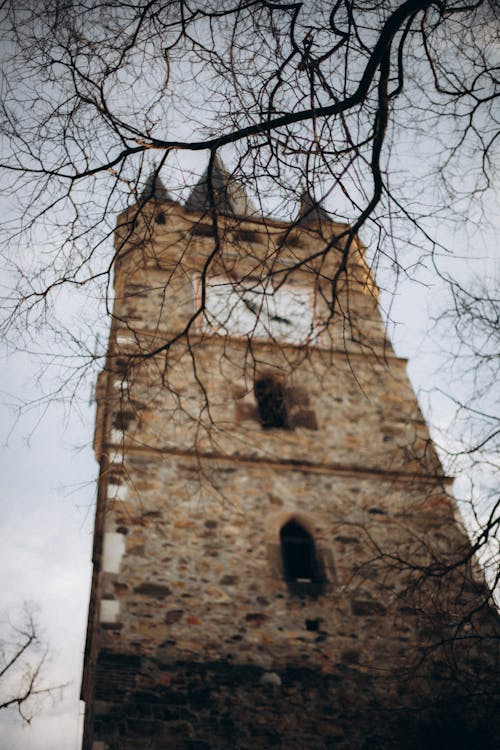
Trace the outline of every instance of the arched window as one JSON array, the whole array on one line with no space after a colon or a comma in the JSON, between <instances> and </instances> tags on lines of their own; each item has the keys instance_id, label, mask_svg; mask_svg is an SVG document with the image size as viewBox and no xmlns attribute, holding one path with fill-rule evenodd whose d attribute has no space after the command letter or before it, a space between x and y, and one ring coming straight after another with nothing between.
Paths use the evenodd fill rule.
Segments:
<instances>
[{"instance_id":1,"label":"arched window","mask_svg":"<svg viewBox=\"0 0 500 750\"><path fill-rule=\"evenodd\" d=\"M298 523L292 519L283 526L280 531L281 550L283 567L285 579L290 583L320 583L323 579L319 573L313 537Z\"/></svg>"}]
</instances>

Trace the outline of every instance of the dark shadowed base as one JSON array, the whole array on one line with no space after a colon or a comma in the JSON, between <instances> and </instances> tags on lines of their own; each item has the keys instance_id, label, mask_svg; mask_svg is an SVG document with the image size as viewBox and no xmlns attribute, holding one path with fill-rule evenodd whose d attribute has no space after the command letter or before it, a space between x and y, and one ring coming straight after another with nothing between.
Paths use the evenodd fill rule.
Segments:
<instances>
[{"instance_id":1,"label":"dark shadowed base","mask_svg":"<svg viewBox=\"0 0 500 750\"><path fill-rule=\"evenodd\" d=\"M291 668L269 673L258 667L221 663L160 665L150 660L116 654L103 654L98 663L99 687L95 703L94 730L88 727L84 744L85 750L92 748L92 736L97 750L249 750L273 748L300 750L326 750L330 748L357 750L490 750L496 749L500 728L498 695L472 697L444 678L429 688L430 683L414 679L398 684L392 677L363 673L347 665L332 673Z\"/></svg>"}]
</instances>

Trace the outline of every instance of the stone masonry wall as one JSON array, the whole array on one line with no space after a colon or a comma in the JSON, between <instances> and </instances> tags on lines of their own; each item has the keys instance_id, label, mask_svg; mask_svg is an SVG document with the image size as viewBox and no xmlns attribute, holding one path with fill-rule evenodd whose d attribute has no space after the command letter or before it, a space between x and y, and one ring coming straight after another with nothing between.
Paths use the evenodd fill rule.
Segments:
<instances>
[{"instance_id":1,"label":"stone masonry wall","mask_svg":"<svg viewBox=\"0 0 500 750\"><path fill-rule=\"evenodd\" d=\"M423 691L416 701L414 683L399 679L397 691L393 679L380 679L377 683L371 676L352 669L348 663L340 665L335 675L291 667L277 672L267 672L255 666L231 666L223 662L199 664L190 662L164 665L144 664L124 657L122 663L111 655L103 655L98 669L115 677L114 688L107 693L103 692L97 704L96 728L108 750L247 750L277 748L303 750L420 750L425 747L431 750L493 750L496 746L495 719L479 709L477 703L454 694L454 704ZM134 693L130 692L122 676L131 668L142 676ZM159 672L163 681L152 690L151 683Z\"/></svg>"},{"instance_id":2,"label":"stone masonry wall","mask_svg":"<svg viewBox=\"0 0 500 750\"><path fill-rule=\"evenodd\" d=\"M458 743L475 738L486 748L495 713L481 695L492 695L499 622L488 605L488 591L470 563L470 544L456 516L454 502L405 373L405 363L393 355L376 308L377 293L359 246L342 292L353 326L338 318L323 326L320 338L303 345L237 338L195 324L187 337L150 357L152 351L185 326L197 305L195 277L213 239L193 233L194 218L171 206L169 220L144 240L144 225L117 236L124 249L117 264L115 316L107 368L99 380L96 450L102 464L96 532L93 598L96 619L90 623L85 686L88 713L84 750L220 750L260 748L340 748L355 750L475 747ZM320 586L285 581L279 531L292 519L310 534L324 579ZM295 420L294 429L262 428L253 385L263 376L279 377ZM234 256L254 269L267 266L284 232L276 223L261 232L260 244L236 245L230 229L224 234L224 273ZM325 273L334 274L340 259L334 253L319 276L304 268L296 283L312 283L318 321L325 321L322 298ZM305 233L299 245L283 250L279 261L285 265L311 250L316 238Z\"/></svg>"}]
</instances>

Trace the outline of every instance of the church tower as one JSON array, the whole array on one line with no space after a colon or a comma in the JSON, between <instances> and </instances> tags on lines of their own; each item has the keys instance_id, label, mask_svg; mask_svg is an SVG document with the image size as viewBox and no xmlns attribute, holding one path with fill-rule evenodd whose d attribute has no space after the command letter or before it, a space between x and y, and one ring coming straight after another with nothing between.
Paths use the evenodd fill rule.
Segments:
<instances>
[{"instance_id":1,"label":"church tower","mask_svg":"<svg viewBox=\"0 0 500 750\"><path fill-rule=\"evenodd\" d=\"M306 194L297 221L291 224L260 218L242 189L216 160L210 179L206 173L183 207L173 200L155 173L137 205L120 216L116 232L115 299L107 362L98 380L95 449L100 465L94 548L94 568L82 695L86 703L84 750L248 750L259 748L372 750L488 747L495 718L494 684L499 628L449 489L401 360L394 355L377 307L377 289L358 239Z\"/></svg>"}]
</instances>

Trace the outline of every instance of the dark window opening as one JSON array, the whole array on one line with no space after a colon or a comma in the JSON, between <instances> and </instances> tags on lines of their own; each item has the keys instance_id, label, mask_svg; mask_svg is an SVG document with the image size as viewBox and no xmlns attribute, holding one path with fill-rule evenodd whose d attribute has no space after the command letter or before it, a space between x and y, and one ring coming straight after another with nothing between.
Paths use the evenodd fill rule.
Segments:
<instances>
[{"instance_id":1,"label":"dark window opening","mask_svg":"<svg viewBox=\"0 0 500 750\"><path fill-rule=\"evenodd\" d=\"M208 237L214 237L214 231L212 225L199 223L195 225L191 228L191 233L193 236Z\"/></svg>"},{"instance_id":2,"label":"dark window opening","mask_svg":"<svg viewBox=\"0 0 500 750\"><path fill-rule=\"evenodd\" d=\"M160 224L161 225L165 224L166 222L165 214L163 212L159 212L156 216L156 223Z\"/></svg>"},{"instance_id":3,"label":"dark window opening","mask_svg":"<svg viewBox=\"0 0 500 750\"><path fill-rule=\"evenodd\" d=\"M313 538L302 526L293 520L291 520L281 528L280 534L282 557L285 579L290 582L308 583L318 581L319 578L317 568L315 551Z\"/></svg>"},{"instance_id":4,"label":"dark window opening","mask_svg":"<svg viewBox=\"0 0 500 750\"><path fill-rule=\"evenodd\" d=\"M282 528L280 532L282 572L290 592L302 596L315 597L325 593L327 583L322 557L317 554L313 538L301 525L294 520L290 520ZM309 631L319 629L319 620L306 620L306 627Z\"/></svg>"},{"instance_id":5,"label":"dark window opening","mask_svg":"<svg viewBox=\"0 0 500 750\"><path fill-rule=\"evenodd\" d=\"M317 619L306 619L305 622L306 628L308 631L317 632L319 631L319 626L320 622L319 618Z\"/></svg>"},{"instance_id":6,"label":"dark window opening","mask_svg":"<svg viewBox=\"0 0 500 750\"><path fill-rule=\"evenodd\" d=\"M256 380L254 386L254 395L258 406L252 413L251 409L239 418L258 418L263 428L278 428L290 430L297 428L305 428L311 430L319 430L315 412L307 407L309 403L309 397L307 391L303 388L288 386L284 379L271 373L264 373Z\"/></svg>"},{"instance_id":7,"label":"dark window opening","mask_svg":"<svg viewBox=\"0 0 500 750\"><path fill-rule=\"evenodd\" d=\"M255 242L259 242L260 238L258 233L251 230L240 229L235 231L234 238L237 242L238 240L250 243Z\"/></svg>"},{"instance_id":8,"label":"dark window opening","mask_svg":"<svg viewBox=\"0 0 500 750\"><path fill-rule=\"evenodd\" d=\"M306 246L307 242L300 231L291 231L287 230L281 237L281 243L286 246L294 245L298 247L302 247Z\"/></svg>"},{"instance_id":9,"label":"dark window opening","mask_svg":"<svg viewBox=\"0 0 500 750\"><path fill-rule=\"evenodd\" d=\"M285 389L281 382L271 377L265 377L256 381L254 387L254 392L257 403L259 418L263 428L277 428L290 429Z\"/></svg>"}]
</instances>

